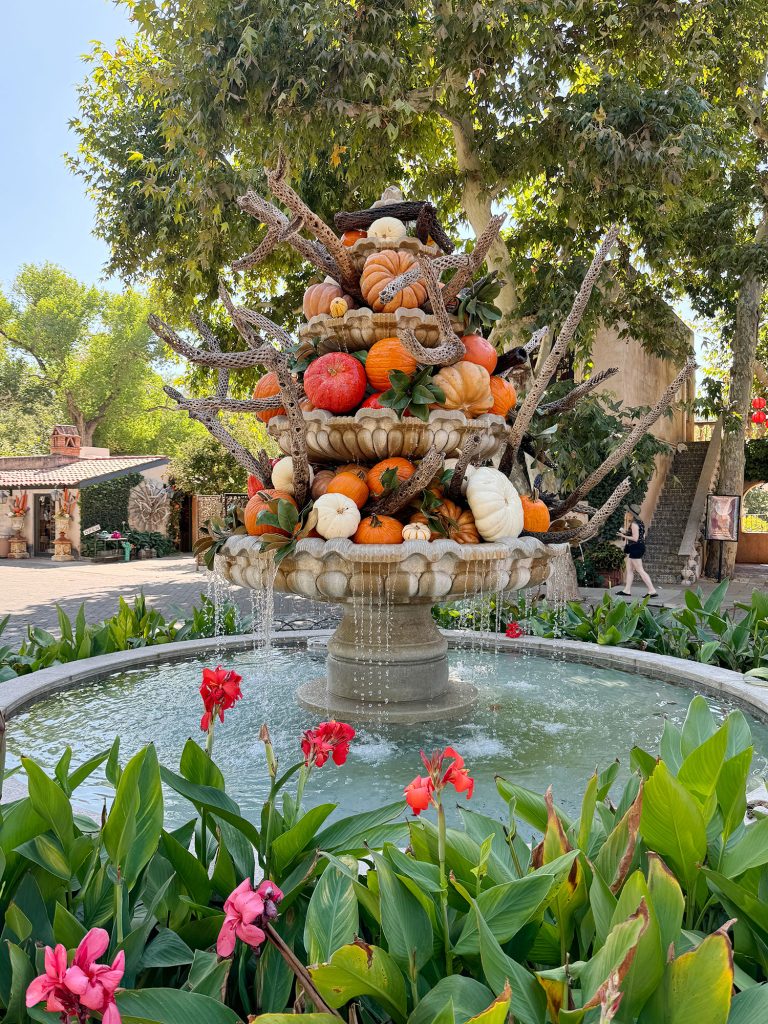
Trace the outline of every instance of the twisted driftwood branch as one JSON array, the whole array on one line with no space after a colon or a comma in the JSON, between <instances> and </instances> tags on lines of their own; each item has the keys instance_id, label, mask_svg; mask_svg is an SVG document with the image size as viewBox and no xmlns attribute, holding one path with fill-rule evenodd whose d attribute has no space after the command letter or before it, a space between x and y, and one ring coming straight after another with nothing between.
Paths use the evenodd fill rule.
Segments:
<instances>
[{"instance_id":1,"label":"twisted driftwood branch","mask_svg":"<svg viewBox=\"0 0 768 1024\"><path fill-rule=\"evenodd\" d=\"M469 433L466 439L459 458L452 475L447 495L450 500L457 501L461 500L463 482L469 465L473 464L482 443L482 435L480 431Z\"/></svg>"},{"instance_id":2,"label":"twisted driftwood branch","mask_svg":"<svg viewBox=\"0 0 768 1024\"><path fill-rule=\"evenodd\" d=\"M267 182L271 193L299 219L304 227L326 248L336 263L341 275L341 284L347 290L357 293L359 288L359 277L347 248L332 229L304 203L300 197L286 181L288 168L285 156L281 152L275 168L266 171Z\"/></svg>"},{"instance_id":3,"label":"twisted driftwood branch","mask_svg":"<svg viewBox=\"0 0 768 1024\"><path fill-rule=\"evenodd\" d=\"M148 316L148 323L153 332L172 349L189 360L203 366L227 369L244 369L264 364L265 350L272 347L265 345L261 348L246 352L221 352L201 349L186 342L168 325L153 313Z\"/></svg>"},{"instance_id":4,"label":"twisted driftwood branch","mask_svg":"<svg viewBox=\"0 0 768 1024\"><path fill-rule=\"evenodd\" d=\"M580 399L618 372L618 368L607 368L575 387L566 395L559 399L538 408L537 413L544 416L566 412L574 408Z\"/></svg>"},{"instance_id":5,"label":"twisted driftwood branch","mask_svg":"<svg viewBox=\"0 0 768 1024\"><path fill-rule=\"evenodd\" d=\"M582 482L568 497L552 510L552 518L558 518L568 511L607 476L636 446L651 426L671 404L688 377L696 367L694 358L690 357L657 404L641 418L626 438L611 454L608 459Z\"/></svg>"},{"instance_id":6,"label":"twisted driftwood branch","mask_svg":"<svg viewBox=\"0 0 768 1024\"><path fill-rule=\"evenodd\" d=\"M284 402L280 394L258 399L244 399L220 398L216 396L209 398L185 398L182 407L187 411L194 411L204 413L215 413L221 411L239 413L257 413L280 408Z\"/></svg>"},{"instance_id":7,"label":"twisted driftwood branch","mask_svg":"<svg viewBox=\"0 0 768 1024\"><path fill-rule=\"evenodd\" d=\"M443 465L444 456L432 448L424 457L413 475L394 490L383 496L370 507L370 514L385 515L393 515L405 508L419 493L425 489Z\"/></svg>"},{"instance_id":8,"label":"twisted driftwood branch","mask_svg":"<svg viewBox=\"0 0 768 1024\"><path fill-rule=\"evenodd\" d=\"M325 274L340 280L341 272L335 260L320 243L302 237L295 228L296 222L291 220L278 208L254 191L249 191L237 199L238 207L267 226L268 230L260 245L251 253L235 261L231 268L236 271L249 269L263 261L280 242L287 242L305 259Z\"/></svg>"},{"instance_id":9,"label":"twisted driftwood branch","mask_svg":"<svg viewBox=\"0 0 768 1024\"><path fill-rule=\"evenodd\" d=\"M557 339L536 376L517 415L509 441L513 462L516 457L522 438L529 426L537 407L582 319L595 284L606 258L618 235L618 228L614 226L609 229L594 256L569 313L564 322Z\"/></svg>"},{"instance_id":10,"label":"twisted driftwood branch","mask_svg":"<svg viewBox=\"0 0 768 1024\"><path fill-rule=\"evenodd\" d=\"M625 478L618 486L604 504L597 510L589 521L578 527L568 530L545 533L531 532L526 531L525 535L533 537L549 544L564 543L583 543L593 538L621 504L629 490L631 483L629 478Z\"/></svg>"},{"instance_id":11,"label":"twisted driftwood branch","mask_svg":"<svg viewBox=\"0 0 768 1024\"><path fill-rule=\"evenodd\" d=\"M434 316L437 320L440 333L440 342L435 348L426 348L420 343L412 330L406 328L399 330L398 335L404 346L421 365L443 366L452 364L460 360L465 354L464 344L456 334L451 320L444 303L440 286L431 261L421 253L417 258L430 300Z\"/></svg>"},{"instance_id":12,"label":"twisted driftwood branch","mask_svg":"<svg viewBox=\"0 0 768 1024\"><path fill-rule=\"evenodd\" d=\"M247 344L260 354L262 363L276 375L280 389L281 402L289 422L293 468L294 496L299 509L306 505L310 492L310 470L306 438L306 426L301 410L299 389L290 371L286 356L271 345L265 344L255 330L255 321L271 324L271 322L247 309L235 306L224 284L219 281L219 295L236 328ZM280 328L273 324L274 332L280 332Z\"/></svg>"},{"instance_id":13,"label":"twisted driftwood branch","mask_svg":"<svg viewBox=\"0 0 768 1024\"><path fill-rule=\"evenodd\" d=\"M357 229L367 229L375 221L384 216L390 216L406 223L416 221L416 235L425 245L430 237L445 254L453 252L455 245L440 225L434 205L425 201L402 201L398 202L385 203L363 210L350 212L341 211L333 216L336 229L342 232Z\"/></svg>"},{"instance_id":14,"label":"twisted driftwood branch","mask_svg":"<svg viewBox=\"0 0 768 1024\"><path fill-rule=\"evenodd\" d=\"M452 268L456 268L455 274L445 286L443 293L443 300L447 306L456 300L460 291L482 265L491 246L498 236L507 215L496 215L491 218L488 225L476 242L472 252L468 254L456 254L443 257L439 259L440 272Z\"/></svg>"}]
</instances>

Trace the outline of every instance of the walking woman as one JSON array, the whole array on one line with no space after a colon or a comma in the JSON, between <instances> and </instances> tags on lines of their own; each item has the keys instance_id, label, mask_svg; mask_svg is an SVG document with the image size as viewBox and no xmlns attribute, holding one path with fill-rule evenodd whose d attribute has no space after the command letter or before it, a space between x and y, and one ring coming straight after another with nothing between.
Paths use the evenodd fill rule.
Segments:
<instances>
[{"instance_id":1,"label":"walking woman","mask_svg":"<svg viewBox=\"0 0 768 1024\"><path fill-rule=\"evenodd\" d=\"M643 567L642 559L646 549L645 539L645 524L630 507L625 513L623 529L619 531L619 535L625 542L624 548L625 558L625 579L624 590L619 592L620 596L630 597L635 573L638 575L647 588L649 597L657 597L657 592L650 577Z\"/></svg>"}]
</instances>

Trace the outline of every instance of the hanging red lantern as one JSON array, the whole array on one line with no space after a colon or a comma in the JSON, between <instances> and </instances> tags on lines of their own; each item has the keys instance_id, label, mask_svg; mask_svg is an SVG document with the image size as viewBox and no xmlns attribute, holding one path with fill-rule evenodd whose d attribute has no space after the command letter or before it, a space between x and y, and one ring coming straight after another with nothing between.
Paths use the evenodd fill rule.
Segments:
<instances>
[{"instance_id":1,"label":"hanging red lantern","mask_svg":"<svg viewBox=\"0 0 768 1024\"><path fill-rule=\"evenodd\" d=\"M763 397L756 397L751 400L751 405L753 409L758 410L764 410L766 407L766 399Z\"/></svg>"},{"instance_id":2,"label":"hanging red lantern","mask_svg":"<svg viewBox=\"0 0 768 1024\"><path fill-rule=\"evenodd\" d=\"M761 425L765 424L766 420L768 420L768 413L767 413L762 409L753 413L751 417L753 423Z\"/></svg>"}]
</instances>

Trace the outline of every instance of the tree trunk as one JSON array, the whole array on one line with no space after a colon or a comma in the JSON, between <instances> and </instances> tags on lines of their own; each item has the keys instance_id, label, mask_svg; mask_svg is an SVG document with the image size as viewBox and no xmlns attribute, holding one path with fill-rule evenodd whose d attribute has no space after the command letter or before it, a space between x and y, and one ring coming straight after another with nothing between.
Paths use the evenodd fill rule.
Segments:
<instances>
[{"instance_id":1,"label":"tree trunk","mask_svg":"<svg viewBox=\"0 0 768 1024\"><path fill-rule=\"evenodd\" d=\"M745 449L746 434L750 420L750 402L755 368L761 303L765 287L762 278L752 269L748 269L743 276L737 300L735 328L732 340L732 359L729 392L729 406L735 429L724 429L718 483L718 494L742 495L744 487ZM725 576L733 576L737 544L725 542L723 554L723 571ZM719 543L713 542L708 553L707 574L713 576L718 573ZM756 243L764 242L768 236L768 208L765 208L755 238Z\"/></svg>"},{"instance_id":2,"label":"tree trunk","mask_svg":"<svg viewBox=\"0 0 768 1024\"><path fill-rule=\"evenodd\" d=\"M71 394L67 393L65 398L68 416L72 424L76 427L81 440L81 445L88 447L93 446L93 440L96 428L103 417L101 416L88 421L75 402Z\"/></svg>"},{"instance_id":3,"label":"tree trunk","mask_svg":"<svg viewBox=\"0 0 768 1024\"><path fill-rule=\"evenodd\" d=\"M456 118L452 123L458 167L463 177L462 204L466 217L476 236L480 236L487 227L493 214L492 200L483 180L482 165L474 147L474 132L470 118ZM516 286L509 260L509 255L505 242L498 237L492 244L487 257L487 264L492 271L497 271L505 281L496 303L503 313L503 318L494 330L494 334L503 338L507 343L520 341L520 325L514 316L518 303Z\"/></svg>"}]
</instances>

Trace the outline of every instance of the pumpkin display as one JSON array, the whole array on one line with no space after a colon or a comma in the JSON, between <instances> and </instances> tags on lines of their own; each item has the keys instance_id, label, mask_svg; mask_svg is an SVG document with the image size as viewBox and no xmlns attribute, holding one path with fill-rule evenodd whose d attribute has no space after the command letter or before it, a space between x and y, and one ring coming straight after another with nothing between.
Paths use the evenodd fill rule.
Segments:
<instances>
[{"instance_id":1,"label":"pumpkin display","mask_svg":"<svg viewBox=\"0 0 768 1024\"><path fill-rule=\"evenodd\" d=\"M303 383L305 394L315 407L336 414L343 414L357 407L363 399L367 384L366 372L359 360L344 352L329 352L310 363L304 374Z\"/></svg>"},{"instance_id":2,"label":"pumpkin display","mask_svg":"<svg viewBox=\"0 0 768 1024\"><path fill-rule=\"evenodd\" d=\"M388 249L369 255L366 259L360 281L360 288L366 302L376 312L393 312L399 308L418 308L426 301L427 293L425 285L420 280L408 286L397 293L391 301L385 304L379 298L381 291L393 280L410 269L416 262L415 257L409 253Z\"/></svg>"},{"instance_id":3,"label":"pumpkin display","mask_svg":"<svg viewBox=\"0 0 768 1024\"><path fill-rule=\"evenodd\" d=\"M352 473L365 483L367 480L368 470L363 466L357 464L349 463L337 467L334 472L337 475L343 473Z\"/></svg>"},{"instance_id":4,"label":"pumpkin display","mask_svg":"<svg viewBox=\"0 0 768 1024\"><path fill-rule=\"evenodd\" d=\"M465 362L470 362L484 367L490 374L494 373L498 360L498 355L493 345L479 334L470 334L460 337L465 349L465 354L461 360Z\"/></svg>"},{"instance_id":5,"label":"pumpkin display","mask_svg":"<svg viewBox=\"0 0 768 1024\"><path fill-rule=\"evenodd\" d=\"M272 468L272 483L275 488L286 492L291 495L295 495L293 460L291 456L285 456L277 461ZM309 472L310 476L310 484L312 483L314 474L310 466Z\"/></svg>"},{"instance_id":6,"label":"pumpkin display","mask_svg":"<svg viewBox=\"0 0 768 1024\"><path fill-rule=\"evenodd\" d=\"M429 526L424 523L411 521L403 526L402 535L404 541L429 541L431 538L431 532Z\"/></svg>"},{"instance_id":7,"label":"pumpkin display","mask_svg":"<svg viewBox=\"0 0 768 1024\"><path fill-rule=\"evenodd\" d=\"M344 246L351 247L360 239L367 237L367 232L364 230L351 229L344 232L341 236L341 241Z\"/></svg>"},{"instance_id":8,"label":"pumpkin display","mask_svg":"<svg viewBox=\"0 0 768 1024\"><path fill-rule=\"evenodd\" d=\"M400 339L396 337L388 337L375 342L369 349L365 365L365 370L369 383L378 392L384 392L390 388L390 371L398 370L408 375L414 374L417 367L417 362L407 350Z\"/></svg>"},{"instance_id":9,"label":"pumpkin display","mask_svg":"<svg viewBox=\"0 0 768 1024\"><path fill-rule=\"evenodd\" d=\"M406 237L407 232L405 224L397 218L389 216L384 216L372 222L369 227L367 233L368 237L391 243L395 245Z\"/></svg>"},{"instance_id":10,"label":"pumpkin display","mask_svg":"<svg viewBox=\"0 0 768 1024\"><path fill-rule=\"evenodd\" d=\"M551 522L550 512L547 506L540 498L536 489L529 495L520 495L523 512L525 531L545 533L549 530Z\"/></svg>"},{"instance_id":11,"label":"pumpkin display","mask_svg":"<svg viewBox=\"0 0 768 1024\"><path fill-rule=\"evenodd\" d=\"M271 397L280 393L280 386L276 374L270 371L259 379L256 384L253 393L253 398L256 399ZM286 410L282 407L265 410L257 413L258 418L263 422L267 423L275 416L284 415Z\"/></svg>"},{"instance_id":12,"label":"pumpkin display","mask_svg":"<svg viewBox=\"0 0 768 1024\"><path fill-rule=\"evenodd\" d=\"M322 495L326 493L328 486L336 474L334 470L325 469L317 472L314 477L311 488L311 494L313 499L317 499Z\"/></svg>"},{"instance_id":13,"label":"pumpkin display","mask_svg":"<svg viewBox=\"0 0 768 1024\"><path fill-rule=\"evenodd\" d=\"M331 304L334 299L342 298L346 301L348 308L354 308L354 301L351 296L345 295L342 288L334 279L327 277L323 282L311 285L306 290L303 297L303 314L307 320L317 315L330 313Z\"/></svg>"},{"instance_id":14,"label":"pumpkin display","mask_svg":"<svg viewBox=\"0 0 768 1024\"><path fill-rule=\"evenodd\" d=\"M433 378L433 383L442 389L446 399L440 404L443 408L462 411L469 419L489 412L494 403L490 382L491 378L487 370L476 363L461 361L455 365L443 367Z\"/></svg>"},{"instance_id":15,"label":"pumpkin display","mask_svg":"<svg viewBox=\"0 0 768 1024\"><path fill-rule=\"evenodd\" d=\"M262 511L269 511L269 503L276 499L284 499L297 506L293 496L282 490L271 488L267 488L257 491L246 505L244 511L244 523L247 533L252 536L259 536L265 534L277 534L288 537L288 532L276 527L265 524L259 524L257 520L259 515Z\"/></svg>"},{"instance_id":16,"label":"pumpkin display","mask_svg":"<svg viewBox=\"0 0 768 1024\"><path fill-rule=\"evenodd\" d=\"M445 539L452 540L460 544L476 544L480 542L480 536L472 512L464 509L452 501L445 499L430 514L431 518L439 523L440 529L431 529L426 513L418 512L411 516L410 522L416 524L424 524L429 528L432 540Z\"/></svg>"},{"instance_id":17,"label":"pumpkin display","mask_svg":"<svg viewBox=\"0 0 768 1024\"><path fill-rule=\"evenodd\" d=\"M467 484L466 497L474 518L478 532L487 542L497 542L504 538L517 538L522 531L524 519L522 503L518 494L511 482L502 472L489 467L477 468L471 475Z\"/></svg>"},{"instance_id":18,"label":"pumpkin display","mask_svg":"<svg viewBox=\"0 0 768 1024\"><path fill-rule=\"evenodd\" d=\"M499 376L491 376L490 381L491 392L493 399L493 405L489 411L493 414L506 418L508 414L515 406L517 402L517 394L513 385L505 379Z\"/></svg>"},{"instance_id":19,"label":"pumpkin display","mask_svg":"<svg viewBox=\"0 0 768 1024\"><path fill-rule=\"evenodd\" d=\"M356 533L361 519L358 507L352 499L343 494L335 493L326 493L315 501L313 507L317 514L317 520L315 528L320 536L328 540L350 538Z\"/></svg>"},{"instance_id":20,"label":"pumpkin display","mask_svg":"<svg viewBox=\"0 0 768 1024\"><path fill-rule=\"evenodd\" d=\"M375 514L362 519L352 539L357 544L369 545L384 544L400 544L403 540L403 526L396 518Z\"/></svg>"},{"instance_id":21,"label":"pumpkin display","mask_svg":"<svg viewBox=\"0 0 768 1024\"><path fill-rule=\"evenodd\" d=\"M387 489L386 481L381 480L389 471L394 471L398 485L411 477L415 471L413 464L403 457L392 457L381 461L375 465L368 471L366 481L371 494L376 497L383 495Z\"/></svg>"},{"instance_id":22,"label":"pumpkin display","mask_svg":"<svg viewBox=\"0 0 768 1024\"><path fill-rule=\"evenodd\" d=\"M247 493L250 500L258 491L263 489L265 486L264 482L258 477L253 474L249 474L247 480Z\"/></svg>"},{"instance_id":23,"label":"pumpkin display","mask_svg":"<svg viewBox=\"0 0 768 1024\"><path fill-rule=\"evenodd\" d=\"M327 487L326 494L342 494L354 501L358 509L362 508L368 499L370 493L367 484L355 474L347 472L336 475Z\"/></svg>"},{"instance_id":24,"label":"pumpkin display","mask_svg":"<svg viewBox=\"0 0 768 1024\"><path fill-rule=\"evenodd\" d=\"M329 306L329 314L334 318L342 318L348 310L349 306L345 298L341 297L337 297L332 300Z\"/></svg>"}]
</instances>

